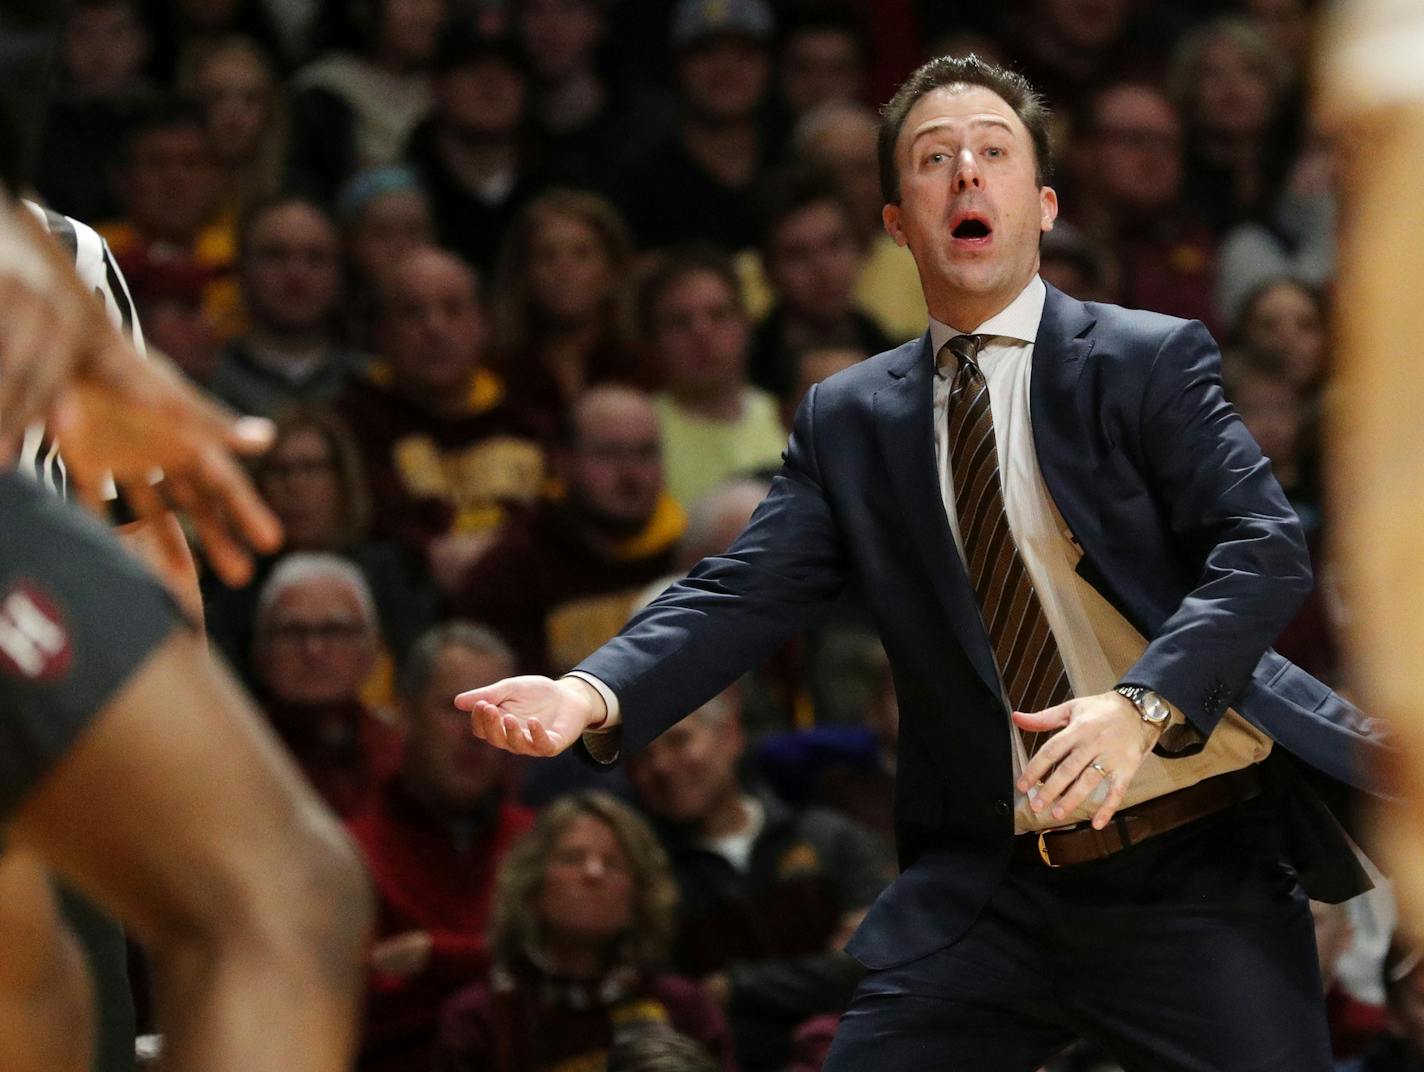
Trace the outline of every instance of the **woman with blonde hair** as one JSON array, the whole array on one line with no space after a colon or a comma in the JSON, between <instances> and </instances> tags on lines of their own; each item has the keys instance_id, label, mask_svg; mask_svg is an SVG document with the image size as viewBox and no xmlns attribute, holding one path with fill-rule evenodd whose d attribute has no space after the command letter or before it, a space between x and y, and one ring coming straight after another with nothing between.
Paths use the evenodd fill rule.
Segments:
<instances>
[{"instance_id":1,"label":"woman with blonde hair","mask_svg":"<svg viewBox=\"0 0 1424 1072\"><path fill-rule=\"evenodd\" d=\"M658 971L674 932L678 893L667 858L650 827L629 807L603 791L563 797L551 803L505 859L498 876L490 931L491 969L487 978L454 996L444 1009L435 1063L438 1072L541 1072L559 1067L601 1067L611 1047L640 1032L673 1029L697 1041L731 1070L730 1047L724 1017L695 981Z\"/></svg>"},{"instance_id":2,"label":"woman with blonde hair","mask_svg":"<svg viewBox=\"0 0 1424 1072\"><path fill-rule=\"evenodd\" d=\"M492 303L496 347L506 381L525 406L558 418L588 386L611 382L648 386L634 341L631 286L633 247L626 224L612 203L587 191L554 189L529 202L509 230L495 274Z\"/></svg>"},{"instance_id":3,"label":"woman with blonde hair","mask_svg":"<svg viewBox=\"0 0 1424 1072\"><path fill-rule=\"evenodd\" d=\"M235 35L199 43L184 55L179 74L181 91L202 105L214 154L223 174L222 187L229 202L223 208L234 223L255 203L278 193L286 174L288 148L288 114L281 83L270 54L250 38Z\"/></svg>"}]
</instances>

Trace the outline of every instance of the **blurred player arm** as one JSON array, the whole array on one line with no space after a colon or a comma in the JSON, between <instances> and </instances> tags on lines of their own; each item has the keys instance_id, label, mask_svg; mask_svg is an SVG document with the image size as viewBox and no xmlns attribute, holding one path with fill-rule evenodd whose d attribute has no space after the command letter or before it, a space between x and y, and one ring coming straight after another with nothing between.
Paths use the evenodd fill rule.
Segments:
<instances>
[{"instance_id":1,"label":"blurred player arm","mask_svg":"<svg viewBox=\"0 0 1424 1072\"><path fill-rule=\"evenodd\" d=\"M175 1072L244 1072L266 1067L291 1072L338 1072L349 1067L371 904L361 865L339 826L320 805L235 684L187 630L175 629L149 656L20 806L8 832L9 844L38 854L48 866L121 917L152 953L159 1024L166 1037L165 1067Z\"/></svg>"}]
</instances>

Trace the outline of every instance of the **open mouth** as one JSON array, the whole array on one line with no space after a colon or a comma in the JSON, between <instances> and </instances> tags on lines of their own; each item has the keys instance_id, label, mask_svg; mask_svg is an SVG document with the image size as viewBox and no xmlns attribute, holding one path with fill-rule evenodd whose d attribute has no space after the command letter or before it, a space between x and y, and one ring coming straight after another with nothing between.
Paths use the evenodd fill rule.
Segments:
<instances>
[{"instance_id":1,"label":"open mouth","mask_svg":"<svg viewBox=\"0 0 1424 1072\"><path fill-rule=\"evenodd\" d=\"M976 217L969 216L962 219L952 228L951 234L956 239L971 242L987 240L993 231L985 221Z\"/></svg>"}]
</instances>

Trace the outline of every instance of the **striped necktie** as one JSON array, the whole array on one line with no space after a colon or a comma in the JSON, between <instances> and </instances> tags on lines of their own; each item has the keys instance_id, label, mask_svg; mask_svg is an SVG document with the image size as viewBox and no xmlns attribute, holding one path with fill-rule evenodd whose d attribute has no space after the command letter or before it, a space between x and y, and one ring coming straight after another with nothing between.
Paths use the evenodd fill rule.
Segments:
<instances>
[{"instance_id":1,"label":"striped necktie","mask_svg":"<svg viewBox=\"0 0 1424 1072\"><path fill-rule=\"evenodd\" d=\"M1071 690L1058 647L1011 532L1004 504L988 385L976 362L983 337L957 334L941 350L941 361L947 363L951 354L957 362L948 402L948 443L960 533L968 574L978 601L1011 709L1031 713L1070 700ZM1023 733L1027 753L1032 756L1047 734Z\"/></svg>"}]
</instances>

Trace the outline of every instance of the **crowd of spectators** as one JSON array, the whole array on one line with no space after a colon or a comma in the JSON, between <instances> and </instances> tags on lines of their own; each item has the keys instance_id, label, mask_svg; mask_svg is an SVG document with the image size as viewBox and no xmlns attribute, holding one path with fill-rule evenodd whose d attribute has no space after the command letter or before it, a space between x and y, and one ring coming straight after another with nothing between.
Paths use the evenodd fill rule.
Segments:
<instances>
[{"instance_id":1,"label":"crowd of spectators","mask_svg":"<svg viewBox=\"0 0 1424 1072\"><path fill-rule=\"evenodd\" d=\"M1022 69L1051 103L1062 217L1043 245L1042 275L1069 294L1204 320L1223 345L1226 388L1307 525L1321 588L1280 640L1279 649L1326 682L1341 684L1317 428L1332 382L1327 317L1334 265L1335 151L1308 108L1319 3L1307 0L1018 0L999 4L874 0L74 0L36 185L48 205L99 226L128 278L149 342L230 407L277 420L277 446L254 466L257 484L285 526L288 545L239 590L204 577L210 635L259 696L277 734L362 846L381 902L361 1070L815 1070L858 973L840 945L894 870L890 809L897 713L887 665L857 593L847 592L831 616L614 774L503 757L471 737L449 698L507 675L567 671L692 561L725 550L766 488L800 397L818 380L924 331L927 317L912 259L882 231L875 107L928 55L972 52ZM1406 946L1391 946L1387 896L1319 914L1322 967L1342 1071L1395 1072L1424 1068L1424 970ZM1086 1048L1055 1069L1109 1068Z\"/></svg>"}]
</instances>

